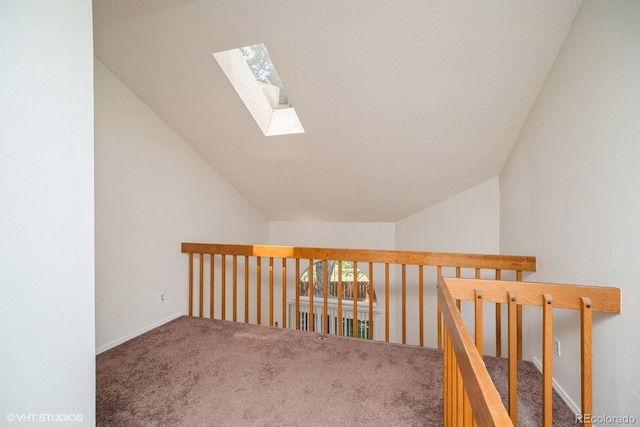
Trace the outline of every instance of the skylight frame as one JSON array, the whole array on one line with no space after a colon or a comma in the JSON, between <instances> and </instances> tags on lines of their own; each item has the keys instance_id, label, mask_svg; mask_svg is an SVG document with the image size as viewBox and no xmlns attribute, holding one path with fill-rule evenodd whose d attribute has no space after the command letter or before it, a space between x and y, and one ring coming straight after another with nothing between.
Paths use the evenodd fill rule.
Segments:
<instances>
[{"instance_id":1,"label":"skylight frame","mask_svg":"<svg viewBox=\"0 0 640 427\"><path fill-rule=\"evenodd\" d=\"M236 91L265 136L270 136L305 133L305 132L294 108L289 102L289 106L281 106L278 101L280 88L284 89L283 85L275 86L258 80L243 54L242 49L253 48L264 49L264 53L270 62L270 57L264 44L260 43L255 45L214 53L214 57ZM280 79L271 61L271 68L280 82Z\"/></svg>"}]
</instances>

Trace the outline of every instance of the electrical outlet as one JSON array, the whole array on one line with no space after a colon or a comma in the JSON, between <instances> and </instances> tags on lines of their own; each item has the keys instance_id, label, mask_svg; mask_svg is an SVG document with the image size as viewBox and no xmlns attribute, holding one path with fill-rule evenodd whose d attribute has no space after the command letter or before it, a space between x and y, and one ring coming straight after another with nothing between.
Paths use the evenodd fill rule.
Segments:
<instances>
[{"instance_id":1,"label":"electrical outlet","mask_svg":"<svg viewBox=\"0 0 640 427\"><path fill-rule=\"evenodd\" d=\"M165 298L165 295L164 294L160 294L160 302L164 302Z\"/></svg>"},{"instance_id":2,"label":"electrical outlet","mask_svg":"<svg viewBox=\"0 0 640 427\"><path fill-rule=\"evenodd\" d=\"M554 342L553 349L554 353L558 356L561 356L561 348L560 341L556 339Z\"/></svg>"}]
</instances>

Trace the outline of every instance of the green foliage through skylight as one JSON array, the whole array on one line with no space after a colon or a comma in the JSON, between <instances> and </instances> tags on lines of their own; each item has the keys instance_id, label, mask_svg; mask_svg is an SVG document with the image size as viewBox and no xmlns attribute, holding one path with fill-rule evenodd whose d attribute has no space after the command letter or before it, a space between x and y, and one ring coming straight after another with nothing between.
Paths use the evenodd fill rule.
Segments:
<instances>
[{"instance_id":1,"label":"green foliage through skylight","mask_svg":"<svg viewBox=\"0 0 640 427\"><path fill-rule=\"evenodd\" d=\"M239 48L244 58L249 66L257 81L264 84L273 86L279 89L279 108L287 108L292 106L289 100L285 89L266 48L262 42L258 44Z\"/></svg>"}]
</instances>

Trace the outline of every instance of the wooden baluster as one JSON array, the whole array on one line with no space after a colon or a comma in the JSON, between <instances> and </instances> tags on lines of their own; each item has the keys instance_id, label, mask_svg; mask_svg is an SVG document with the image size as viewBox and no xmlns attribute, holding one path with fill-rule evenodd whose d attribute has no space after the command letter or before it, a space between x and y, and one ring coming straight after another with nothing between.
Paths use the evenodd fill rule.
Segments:
<instances>
[{"instance_id":1,"label":"wooden baluster","mask_svg":"<svg viewBox=\"0 0 640 427\"><path fill-rule=\"evenodd\" d=\"M444 421L443 426L450 426L449 407L450 399L449 401L450 376L449 372L450 366L449 354L448 337L446 334L446 326L445 328L445 332L443 348L443 413Z\"/></svg>"},{"instance_id":2,"label":"wooden baluster","mask_svg":"<svg viewBox=\"0 0 640 427\"><path fill-rule=\"evenodd\" d=\"M475 343L478 350L481 356L483 355L483 309L482 292L476 289L475 294ZM480 268L475 268L475 279L481 279L481 272Z\"/></svg>"},{"instance_id":3,"label":"wooden baluster","mask_svg":"<svg viewBox=\"0 0 640 427\"><path fill-rule=\"evenodd\" d=\"M463 386L463 427L471 427L473 423L472 411L467 391Z\"/></svg>"},{"instance_id":4,"label":"wooden baluster","mask_svg":"<svg viewBox=\"0 0 640 427\"><path fill-rule=\"evenodd\" d=\"M447 332L446 336L448 341L449 353L450 366L449 370L450 378L449 383L450 383L448 399L450 403L449 404L449 413L450 419L452 423L451 425L455 425L455 420L456 416L455 411L455 398L456 394L457 374L456 376L457 368L457 362L455 352L452 344L451 337Z\"/></svg>"},{"instance_id":5,"label":"wooden baluster","mask_svg":"<svg viewBox=\"0 0 640 427\"><path fill-rule=\"evenodd\" d=\"M203 317L204 305L204 254L200 253L199 256L199 310L198 317Z\"/></svg>"},{"instance_id":6,"label":"wooden baluster","mask_svg":"<svg viewBox=\"0 0 640 427\"><path fill-rule=\"evenodd\" d=\"M261 273L261 257L256 257L256 301L257 323L259 325L261 325Z\"/></svg>"},{"instance_id":7,"label":"wooden baluster","mask_svg":"<svg viewBox=\"0 0 640 427\"><path fill-rule=\"evenodd\" d=\"M450 336L447 334L445 334L446 345L450 348L448 358L450 362L449 375L449 381L448 394L445 399L449 402L448 407L449 418L451 427L455 425L455 412L454 408L455 384L455 372L456 368L455 361L455 353L451 347ZM443 328L447 329L446 324Z\"/></svg>"},{"instance_id":8,"label":"wooden baluster","mask_svg":"<svg viewBox=\"0 0 640 427\"><path fill-rule=\"evenodd\" d=\"M245 323L249 323L249 257L245 255L244 260L244 313Z\"/></svg>"},{"instance_id":9,"label":"wooden baluster","mask_svg":"<svg viewBox=\"0 0 640 427\"><path fill-rule=\"evenodd\" d=\"M232 288L232 317L234 322L238 321L237 320L237 255L233 255L233 259Z\"/></svg>"},{"instance_id":10,"label":"wooden baluster","mask_svg":"<svg viewBox=\"0 0 640 427\"><path fill-rule=\"evenodd\" d=\"M355 260L353 263L353 280L352 284L353 310L353 319L352 336L357 338L359 336L358 331L359 333L358 322L358 307L357 300L359 283L358 280L357 267L357 263Z\"/></svg>"},{"instance_id":11,"label":"wooden baluster","mask_svg":"<svg viewBox=\"0 0 640 427\"><path fill-rule=\"evenodd\" d=\"M423 311L424 299L424 294L423 265L419 265L419 289L418 294L419 294L418 298L419 308L419 344L422 348L424 345L424 315Z\"/></svg>"},{"instance_id":12,"label":"wooden baluster","mask_svg":"<svg viewBox=\"0 0 640 427\"><path fill-rule=\"evenodd\" d=\"M452 388L451 395L452 409L451 407L452 415L453 425L458 425L458 413L459 415L457 398L458 394L457 390L460 385L458 381L459 366L457 361L457 357L452 346L451 355L452 361Z\"/></svg>"},{"instance_id":13,"label":"wooden baluster","mask_svg":"<svg viewBox=\"0 0 640 427\"><path fill-rule=\"evenodd\" d=\"M215 254L210 254L210 264L209 287L209 316L211 319L215 318L215 281L216 283L215 276Z\"/></svg>"},{"instance_id":14,"label":"wooden baluster","mask_svg":"<svg viewBox=\"0 0 640 427\"><path fill-rule=\"evenodd\" d=\"M495 326L496 348L496 357L501 357L502 342L501 321L502 308L500 303L495 303ZM496 276L495 280L501 280L501 270L496 269Z\"/></svg>"},{"instance_id":15,"label":"wooden baluster","mask_svg":"<svg viewBox=\"0 0 640 427\"><path fill-rule=\"evenodd\" d=\"M446 415L449 421L448 425L453 426L454 424L453 405L454 399L453 401L455 382L455 363L454 359L455 355L453 351L450 337L446 323L443 327L443 346L446 350L448 367L447 394L443 396L447 406Z\"/></svg>"},{"instance_id":16,"label":"wooden baluster","mask_svg":"<svg viewBox=\"0 0 640 427\"><path fill-rule=\"evenodd\" d=\"M581 412L583 415L588 414L593 414L592 389L592 306L590 298L581 297L580 310L581 350ZM593 424L590 421L583 423L583 426L589 426Z\"/></svg>"},{"instance_id":17,"label":"wooden baluster","mask_svg":"<svg viewBox=\"0 0 640 427\"><path fill-rule=\"evenodd\" d=\"M553 335L553 313L552 296L548 294L543 294L543 342L542 346L543 354L543 370L542 391L543 395L542 399L543 403L543 427L552 427L552 399L553 395L552 386L552 367Z\"/></svg>"},{"instance_id":18,"label":"wooden baluster","mask_svg":"<svg viewBox=\"0 0 640 427\"><path fill-rule=\"evenodd\" d=\"M342 284L342 261L340 260L336 262L338 262L338 335L343 337L343 326L342 305L342 299L343 295Z\"/></svg>"},{"instance_id":19,"label":"wooden baluster","mask_svg":"<svg viewBox=\"0 0 640 427\"><path fill-rule=\"evenodd\" d=\"M461 278L461 267L456 267L456 278ZM461 312L461 300L456 300L456 305L459 311Z\"/></svg>"},{"instance_id":20,"label":"wooden baluster","mask_svg":"<svg viewBox=\"0 0 640 427\"><path fill-rule=\"evenodd\" d=\"M188 310L189 316L193 316L193 253L189 253L189 306Z\"/></svg>"},{"instance_id":21,"label":"wooden baluster","mask_svg":"<svg viewBox=\"0 0 640 427\"><path fill-rule=\"evenodd\" d=\"M455 398L456 406L456 419L457 425L462 425L464 418L464 407L463 394L464 390L463 385L462 376L459 364L456 362L456 394Z\"/></svg>"},{"instance_id":22,"label":"wooden baluster","mask_svg":"<svg viewBox=\"0 0 640 427\"><path fill-rule=\"evenodd\" d=\"M517 344L518 342L517 350L517 354L518 360L522 360L523 355L522 332L522 317L523 319L522 310L523 310L522 305L518 305L517 310ZM516 281L523 281L523 271L516 271Z\"/></svg>"},{"instance_id":23,"label":"wooden baluster","mask_svg":"<svg viewBox=\"0 0 640 427\"><path fill-rule=\"evenodd\" d=\"M369 334L368 338L373 341L373 298L375 294L373 290L373 264L371 261L369 264Z\"/></svg>"},{"instance_id":24,"label":"wooden baluster","mask_svg":"<svg viewBox=\"0 0 640 427\"><path fill-rule=\"evenodd\" d=\"M328 304L328 291L329 285L328 278L329 280L328 273L328 261L323 259L323 320L323 332L329 333L329 327Z\"/></svg>"},{"instance_id":25,"label":"wooden baluster","mask_svg":"<svg viewBox=\"0 0 640 427\"><path fill-rule=\"evenodd\" d=\"M517 303L516 294L510 291L508 294L509 303L508 301L508 333L509 337L508 342L508 390L509 414L513 424L517 427L517 340Z\"/></svg>"},{"instance_id":26,"label":"wooden baluster","mask_svg":"<svg viewBox=\"0 0 640 427\"><path fill-rule=\"evenodd\" d=\"M402 344L406 344L406 264L402 264L402 282L401 287L402 299L401 304L402 302Z\"/></svg>"},{"instance_id":27,"label":"wooden baluster","mask_svg":"<svg viewBox=\"0 0 640 427\"><path fill-rule=\"evenodd\" d=\"M300 262L299 258L295 258L295 275L296 279L295 292L295 314L296 318L295 323L296 330L300 330Z\"/></svg>"},{"instance_id":28,"label":"wooden baluster","mask_svg":"<svg viewBox=\"0 0 640 427\"><path fill-rule=\"evenodd\" d=\"M286 258L282 258L282 324L281 328L286 328L287 326L287 286L287 275Z\"/></svg>"},{"instance_id":29,"label":"wooden baluster","mask_svg":"<svg viewBox=\"0 0 640 427\"><path fill-rule=\"evenodd\" d=\"M478 351L481 356L483 355L483 308L482 291L476 289L475 292L475 343Z\"/></svg>"},{"instance_id":30,"label":"wooden baluster","mask_svg":"<svg viewBox=\"0 0 640 427\"><path fill-rule=\"evenodd\" d=\"M308 273L309 281L309 289L308 293L309 299L309 328L308 330L312 332L315 331L314 320L314 278L313 259L309 259L309 266Z\"/></svg>"},{"instance_id":31,"label":"wooden baluster","mask_svg":"<svg viewBox=\"0 0 640 427\"><path fill-rule=\"evenodd\" d=\"M390 308L389 275L389 263L385 263L385 341L389 343L389 312Z\"/></svg>"},{"instance_id":32,"label":"wooden baluster","mask_svg":"<svg viewBox=\"0 0 640 427\"><path fill-rule=\"evenodd\" d=\"M442 313L439 299L437 299L437 348L442 350L442 333L443 329L442 320ZM437 265L437 277L437 282L442 275L442 267Z\"/></svg>"},{"instance_id":33,"label":"wooden baluster","mask_svg":"<svg viewBox=\"0 0 640 427\"><path fill-rule=\"evenodd\" d=\"M222 255L221 258L221 316L222 320L226 320L226 255Z\"/></svg>"},{"instance_id":34,"label":"wooden baluster","mask_svg":"<svg viewBox=\"0 0 640 427\"><path fill-rule=\"evenodd\" d=\"M374 339L374 317L373 308L374 298L375 292L374 294L373 275L373 263L369 261L369 291L368 289L369 300L368 337L371 341Z\"/></svg>"},{"instance_id":35,"label":"wooden baluster","mask_svg":"<svg viewBox=\"0 0 640 427\"><path fill-rule=\"evenodd\" d=\"M269 260L269 326L274 326L274 282L273 261L273 257L270 257Z\"/></svg>"}]
</instances>

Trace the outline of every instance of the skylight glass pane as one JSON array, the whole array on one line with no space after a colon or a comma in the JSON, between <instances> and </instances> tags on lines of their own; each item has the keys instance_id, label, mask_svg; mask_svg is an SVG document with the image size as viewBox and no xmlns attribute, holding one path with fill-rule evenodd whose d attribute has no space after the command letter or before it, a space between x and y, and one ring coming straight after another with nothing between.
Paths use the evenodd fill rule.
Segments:
<instances>
[{"instance_id":1,"label":"skylight glass pane","mask_svg":"<svg viewBox=\"0 0 640 427\"><path fill-rule=\"evenodd\" d=\"M267 86L266 90L273 90L274 93L278 91L278 102L271 106L275 108L288 108L292 106L287 95L283 84L279 76L264 44L260 43L255 45L239 48L244 58L256 79L260 83ZM276 88L278 90L267 87L269 86Z\"/></svg>"},{"instance_id":2,"label":"skylight glass pane","mask_svg":"<svg viewBox=\"0 0 640 427\"><path fill-rule=\"evenodd\" d=\"M266 136L305 133L295 110L291 103L273 63L264 44L260 43L255 45L238 48L212 54L216 60L262 131Z\"/></svg>"}]
</instances>

